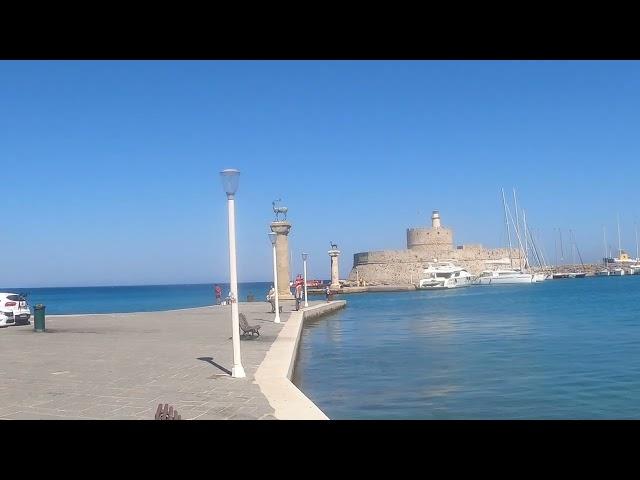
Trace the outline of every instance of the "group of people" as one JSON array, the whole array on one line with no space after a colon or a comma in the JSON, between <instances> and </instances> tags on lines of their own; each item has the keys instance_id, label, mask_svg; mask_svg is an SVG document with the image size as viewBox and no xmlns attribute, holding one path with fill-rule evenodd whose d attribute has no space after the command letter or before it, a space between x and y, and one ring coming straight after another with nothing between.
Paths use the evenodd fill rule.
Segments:
<instances>
[{"instance_id":1,"label":"group of people","mask_svg":"<svg viewBox=\"0 0 640 480\"><path fill-rule=\"evenodd\" d=\"M296 310L299 310L302 301L303 295L303 289L304 281L302 275L298 274L291 288L293 289L293 295L296 301ZM272 308L271 313L275 313L275 289L272 284L267 296L267 301L271 304Z\"/></svg>"},{"instance_id":2,"label":"group of people","mask_svg":"<svg viewBox=\"0 0 640 480\"><path fill-rule=\"evenodd\" d=\"M216 300L216 305L225 305L230 303L233 299L232 295L230 291L229 292L227 296L223 301L222 298L222 290L221 288L217 283L214 287L215 296Z\"/></svg>"},{"instance_id":3,"label":"group of people","mask_svg":"<svg viewBox=\"0 0 640 480\"><path fill-rule=\"evenodd\" d=\"M301 274L298 274L291 286L293 295L296 301L296 310L300 310L299 309L303 299L304 280ZM275 290L272 284L267 296L267 301L271 303L272 309L271 313L275 313ZM330 300L331 292L330 286L326 285L325 292L327 302L331 301Z\"/></svg>"},{"instance_id":4,"label":"group of people","mask_svg":"<svg viewBox=\"0 0 640 480\"><path fill-rule=\"evenodd\" d=\"M303 298L304 280L301 274L298 274L292 285L293 292L296 302L296 310L299 310ZM231 293L229 293L223 304L222 297L222 290L220 286L216 284L214 287L216 301L216 305L226 304L230 302L231 298ZM271 313L275 313L275 297L276 293L273 284L271 287L265 299L270 303L272 308ZM331 291L328 285L325 290L327 303L330 299Z\"/></svg>"}]
</instances>

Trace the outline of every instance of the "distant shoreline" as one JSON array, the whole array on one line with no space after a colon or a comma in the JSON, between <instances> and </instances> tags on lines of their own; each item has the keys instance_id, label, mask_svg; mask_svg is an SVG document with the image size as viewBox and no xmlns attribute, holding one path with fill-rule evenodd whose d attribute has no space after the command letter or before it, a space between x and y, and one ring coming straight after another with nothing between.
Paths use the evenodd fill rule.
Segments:
<instances>
[{"instance_id":1,"label":"distant shoreline","mask_svg":"<svg viewBox=\"0 0 640 480\"><path fill-rule=\"evenodd\" d=\"M204 282L202 283L192 283L158 284L136 284L114 285L99 285L77 286L34 286L24 287L26 286L18 287L0 287L0 291L28 290L45 289L70 289L93 288L126 288L141 287L139 288L148 287L168 287L191 286L201 286L205 285L209 286L218 285L229 285L229 282ZM264 281L251 281L239 282L239 285L245 284L266 283L272 282L272 280L268 280Z\"/></svg>"}]
</instances>

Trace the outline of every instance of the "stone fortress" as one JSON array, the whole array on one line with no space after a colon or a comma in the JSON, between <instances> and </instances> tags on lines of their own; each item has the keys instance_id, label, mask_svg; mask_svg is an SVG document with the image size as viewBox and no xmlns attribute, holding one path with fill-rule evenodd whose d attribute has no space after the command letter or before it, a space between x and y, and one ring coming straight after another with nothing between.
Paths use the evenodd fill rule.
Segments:
<instances>
[{"instance_id":1,"label":"stone fortress","mask_svg":"<svg viewBox=\"0 0 640 480\"><path fill-rule=\"evenodd\" d=\"M453 235L453 230L442 226L439 211L432 211L432 228L407 228L407 250L389 250L362 252L354 254L353 267L348 278L348 283L352 285L395 285L417 283L421 277L426 264L435 260L440 261L451 261L464 267L471 273L476 275L483 271L494 267L489 262L502 260L507 268L509 267L509 248L488 249L478 244L454 246ZM519 249L513 247L511 255L515 266L519 265Z\"/></svg>"}]
</instances>

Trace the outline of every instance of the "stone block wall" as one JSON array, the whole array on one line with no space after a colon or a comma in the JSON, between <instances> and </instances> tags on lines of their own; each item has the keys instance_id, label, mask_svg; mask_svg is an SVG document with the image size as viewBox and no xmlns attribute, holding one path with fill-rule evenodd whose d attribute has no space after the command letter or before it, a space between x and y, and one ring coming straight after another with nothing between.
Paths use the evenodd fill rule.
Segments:
<instances>
[{"instance_id":1,"label":"stone block wall","mask_svg":"<svg viewBox=\"0 0 640 480\"><path fill-rule=\"evenodd\" d=\"M407 229L407 248L410 250L420 251L439 252L443 253L453 249L453 230L446 228L440 227L438 228L411 228Z\"/></svg>"}]
</instances>

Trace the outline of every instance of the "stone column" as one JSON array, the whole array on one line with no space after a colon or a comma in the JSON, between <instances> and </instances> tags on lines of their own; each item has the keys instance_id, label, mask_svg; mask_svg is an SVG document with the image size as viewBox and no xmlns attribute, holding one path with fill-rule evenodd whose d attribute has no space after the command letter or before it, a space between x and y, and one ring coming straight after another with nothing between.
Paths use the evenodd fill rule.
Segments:
<instances>
[{"instance_id":1,"label":"stone column","mask_svg":"<svg viewBox=\"0 0 640 480\"><path fill-rule=\"evenodd\" d=\"M328 251L331 261L331 282L330 289L340 289L339 277L339 273L338 258L341 252L337 249L333 249Z\"/></svg>"},{"instance_id":2,"label":"stone column","mask_svg":"<svg viewBox=\"0 0 640 480\"><path fill-rule=\"evenodd\" d=\"M277 274L278 286L278 291L279 301L296 300L291 293L289 285L290 278L288 239L288 235L292 225L286 221L275 221L270 224L271 231L277 233L276 242Z\"/></svg>"}]
</instances>

